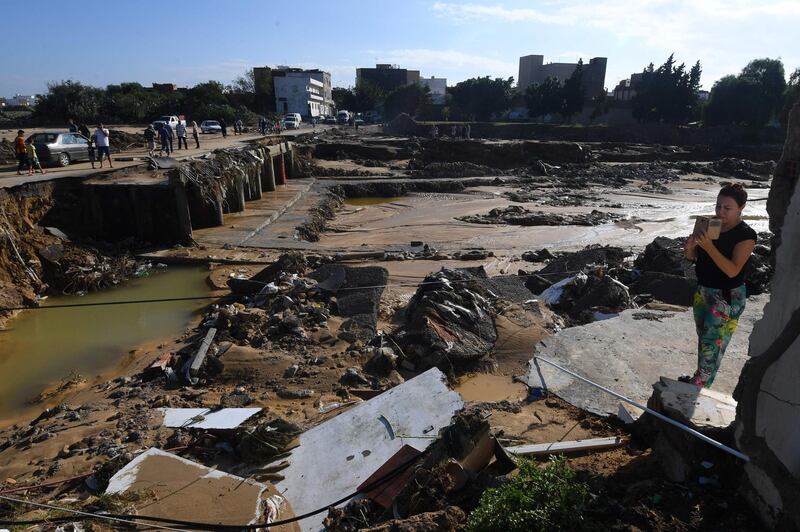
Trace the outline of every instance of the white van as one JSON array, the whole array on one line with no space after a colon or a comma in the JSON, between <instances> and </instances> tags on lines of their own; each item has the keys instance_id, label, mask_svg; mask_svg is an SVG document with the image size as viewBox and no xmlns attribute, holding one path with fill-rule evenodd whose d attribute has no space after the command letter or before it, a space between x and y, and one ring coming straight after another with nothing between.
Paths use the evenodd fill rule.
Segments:
<instances>
[{"instance_id":1,"label":"white van","mask_svg":"<svg viewBox=\"0 0 800 532\"><path fill-rule=\"evenodd\" d=\"M350 116L350 112L346 110L342 110L337 112L336 119L338 124L346 124L349 122Z\"/></svg>"},{"instance_id":2,"label":"white van","mask_svg":"<svg viewBox=\"0 0 800 532\"><path fill-rule=\"evenodd\" d=\"M294 118L298 124L302 124L302 119L300 114L298 113L286 113L284 117L285 118Z\"/></svg>"}]
</instances>

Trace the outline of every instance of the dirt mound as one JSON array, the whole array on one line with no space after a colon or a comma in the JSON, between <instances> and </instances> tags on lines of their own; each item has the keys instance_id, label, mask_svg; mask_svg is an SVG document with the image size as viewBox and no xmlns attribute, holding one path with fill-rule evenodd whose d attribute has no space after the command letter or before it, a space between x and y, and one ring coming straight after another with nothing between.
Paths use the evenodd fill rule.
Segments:
<instances>
[{"instance_id":1,"label":"dirt mound","mask_svg":"<svg viewBox=\"0 0 800 532\"><path fill-rule=\"evenodd\" d=\"M768 181L771 177L775 170L776 166L775 161L755 162L744 159L728 158L724 158L712 163L712 168L723 175L738 179L744 179L756 181Z\"/></svg>"},{"instance_id":2,"label":"dirt mound","mask_svg":"<svg viewBox=\"0 0 800 532\"><path fill-rule=\"evenodd\" d=\"M418 124L411 116L406 113L402 113L386 124L384 127L384 132L393 135L411 135L415 134L418 128Z\"/></svg>"},{"instance_id":3,"label":"dirt mound","mask_svg":"<svg viewBox=\"0 0 800 532\"><path fill-rule=\"evenodd\" d=\"M489 176L504 175L505 171L483 165L467 162L443 162L425 163L416 159L412 159L408 165L409 170L408 174L413 177L448 178Z\"/></svg>"},{"instance_id":4,"label":"dirt mound","mask_svg":"<svg viewBox=\"0 0 800 532\"><path fill-rule=\"evenodd\" d=\"M112 130L109 131L109 138L111 139L112 149L120 151L126 151L133 148L143 147L147 144L143 133L130 133L118 130Z\"/></svg>"}]
</instances>

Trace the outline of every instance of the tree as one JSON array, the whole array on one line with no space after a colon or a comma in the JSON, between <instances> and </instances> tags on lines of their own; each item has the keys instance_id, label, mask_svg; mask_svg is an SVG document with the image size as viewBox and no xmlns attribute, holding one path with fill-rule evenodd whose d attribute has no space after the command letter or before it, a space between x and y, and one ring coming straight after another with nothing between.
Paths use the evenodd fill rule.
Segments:
<instances>
[{"instance_id":1,"label":"tree","mask_svg":"<svg viewBox=\"0 0 800 532\"><path fill-rule=\"evenodd\" d=\"M508 109L511 101L513 76L506 79L498 78L492 79L488 76L465 80L448 89L452 97L452 106L458 109L461 113L471 119L486 120L490 119L493 114L498 114Z\"/></svg>"},{"instance_id":2,"label":"tree","mask_svg":"<svg viewBox=\"0 0 800 532\"><path fill-rule=\"evenodd\" d=\"M705 122L713 125L740 124L756 127L762 126L780 115L786 98L787 86L784 77L784 68L781 60L765 59L757 59L750 62L737 76L729 75L716 82L712 88L709 102L705 109Z\"/></svg>"},{"instance_id":3,"label":"tree","mask_svg":"<svg viewBox=\"0 0 800 532\"><path fill-rule=\"evenodd\" d=\"M228 88L229 92L241 94L243 93L248 94L255 94L255 84L256 86L254 69L247 69L244 74L235 78Z\"/></svg>"},{"instance_id":4,"label":"tree","mask_svg":"<svg viewBox=\"0 0 800 532\"><path fill-rule=\"evenodd\" d=\"M783 107L780 114L780 122L785 129L788 122L788 116L791 109L794 104L800 103L800 68L796 68L790 77L785 92Z\"/></svg>"},{"instance_id":5,"label":"tree","mask_svg":"<svg viewBox=\"0 0 800 532\"><path fill-rule=\"evenodd\" d=\"M69 80L58 83L54 82L48 83L48 92L38 103L35 111L36 116L46 121L65 123L67 119L73 118L78 122L96 122L101 116L101 107L103 102L104 90L98 88L84 85L76 81Z\"/></svg>"},{"instance_id":6,"label":"tree","mask_svg":"<svg viewBox=\"0 0 800 532\"><path fill-rule=\"evenodd\" d=\"M687 122L695 113L698 103L698 94L702 69L698 60L688 73L684 64L675 67L674 54L671 54L665 63L656 69L651 62L643 72L641 80L636 87L636 95L633 99L633 116L643 122L662 122L678 124Z\"/></svg>"},{"instance_id":7,"label":"tree","mask_svg":"<svg viewBox=\"0 0 800 532\"><path fill-rule=\"evenodd\" d=\"M418 83L398 87L387 95L384 102L385 117L388 121L402 113L406 113L414 117L421 107L430 103L430 91L428 87L424 87Z\"/></svg>"},{"instance_id":8,"label":"tree","mask_svg":"<svg viewBox=\"0 0 800 532\"><path fill-rule=\"evenodd\" d=\"M560 111L565 122L570 122L574 114L579 113L583 110L585 91L582 85L584 71L582 59L580 58L576 68L567 80L566 80L562 89L562 99Z\"/></svg>"},{"instance_id":9,"label":"tree","mask_svg":"<svg viewBox=\"0 0 800 532\"><path fill-rule=\"evenodd\" d=\"M555 77L549 77L540 84L533 84L526 89L525 96L525 102L531 117L542 117L546 115L560 112L562 105L562 89L560 84Z\"/></svg>"},{"instance_id":10,"label":"tree","mask_svg":"<svg viewBox=\"0 0 800 532\"><path fill-rule=\"evenodd\" d=\"M351 88L335 87L332 90L332 97L336 109L341 110L348 110L353 109L356 105L356 99L354 91Z\"/></svg>"},{"instance_id":11,"label":"tree","mask_svg":"<svg viewBox=\"0 0 800 532\"><path fill-rule=\"evenodd\" d=\"M763 112L769 116L768 120L777 116L782 107L786 85L784 65L780 59L761 58L750 61L741 72L740 77L756 85L759 90L759 104L765 108Z\"/></svg>"},{"instance_id":12,"label":"tree","mask_svg":"<svg viewBox=\"0 0 800 532\"><path fill-rule=\"evenodd\" d=\"M605 89L594 101L594 107L591 114L589 118L590 123L592 123L598 118L608 113L610 105L607 94Z\"/></svg>"},{"instance_id":13,"label":"tree","mask_svg":"<svg viewBox=\"0 0 800 532\"><path fill-rule=\"evenodd\" d=\"M383 104L386 96L385 92L378 86L367 81L362 80L355 88L352 109L358 112L363 112L376 109Z\"/></svg>"}]
</instances>

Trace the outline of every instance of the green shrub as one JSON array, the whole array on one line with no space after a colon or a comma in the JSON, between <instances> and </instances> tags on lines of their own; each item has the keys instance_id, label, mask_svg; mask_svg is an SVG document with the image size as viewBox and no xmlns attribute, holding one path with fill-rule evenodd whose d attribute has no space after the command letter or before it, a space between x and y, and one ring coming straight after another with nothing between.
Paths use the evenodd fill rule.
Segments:
<instances>
[{"instance_id":1,"label":"green shrub","mask_svg":"<svg viewBox=\"0 0 800 532\"><path fill-rule=\"evenodd\" d=\"M522 459L518 462L519 472L503 486L486 490L481 497L479 505L469 516L467 527L468 532L518 532L568 530L577 530L583 528L583 512L588 496L588 488L575 480L575 474L568 466L564 458L551 458L550 463L541 468L533 461Z\"/></svg>"}]
</instances>

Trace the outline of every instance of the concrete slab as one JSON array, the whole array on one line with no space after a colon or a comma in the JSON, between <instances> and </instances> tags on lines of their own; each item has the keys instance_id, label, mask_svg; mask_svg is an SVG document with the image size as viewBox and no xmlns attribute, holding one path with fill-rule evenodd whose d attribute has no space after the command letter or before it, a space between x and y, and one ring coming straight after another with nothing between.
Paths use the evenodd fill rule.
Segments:
<instances>
[{"instance_id":1,"label":"concrete slab","mask_svg":"<svg viewBox=\"0 0 800 532\"><path fill-rule=\"evenodd\" d=\"M155 448L151 448L130 462L111 478L106 494L122 494L130 492L141 492L145 497L136 503L141 513L152 516L219 524L253 524L261 518L262 512L261 498L267 492L267 485L225 473Z\"/></svg>"},{"instance_id":2,"label":"concrete slab","mask_svg":"<svg viewBox=\"0 0 800 532\"><path fill-rule=\"evenodd\" d=\"M699 430L706 428L727 428L736 418L736 401L729 395L708 389L699 388L691 384L682 382L664 376L654 386L655 391L659 401L659 411L672 418L691 425Z\"/></svg>"},{"instance_id":3,"label":"concrete slab","mask_svg":"<svg viewBox=\"0 0 800 532\"><path fill-rule=\"evenodd\" d=\"M213 246L222 246L226 245L235 246L253 246L262 237L262 232L279 218L308 192L314 183L314 179L295 179L284 185L279 185L276 191L263 193L262 199L247 202L245 211L236 213L226 214L224 218L225 224L219 227L193 230L193 238L200 243Z\"/></svg>"},{"instance_id":4,"label":"concrete slab","mask_svg":"<svg viewBox=\"0 0 800 532\"><path fill-rule=\"evenodd\" d=\"M162 408L164 415L163 425L167 427L180 428L215 429L222 430L235 428L257 413L261 411L261 408L227 408L215 411L208 408Z\"/></svg>"},{"instance_id":5,"label":"concrete slab","mask_svg":"<svg viewBox=\"0 0 800 532\"><path fill-rule=\"evenodd\" d=\"M281 473L286 477L277 486L298 515L311 511L351 493L406 444L422 451L432 444L441 429L449 425L454 414L464 406L459 394L449 389L441 371L434 368L305 432L299 438L300 445L292 451L289 467ZM322 530L324 513L300 521L301 529L306 532Z\"/></svg>"},{"instance_id":6,"label":"concrete slab","mask_svg":"<svg viewBox=\"0 0 800 532\"><path fill-rule=\"evenodd\" d=\"M652 393L652 387L662 376L677 377L684 374L692 374L696 368L696 335L692 311L674 312L626 310L617 317L582 326L565 329L535 346L535 352L597 383L609 388L642 404L646 404ZM617 416L619 400L544 363L540 363L537 368L530 362L526 381L531 386L542 386L542 376L548 390L579 408L604 416ZM769 295L761 295L750 298L726 353L713 387L718 392L731 395L748 356L748 338L755 322L760 318Z\"/></svg>"}]
</instances>

